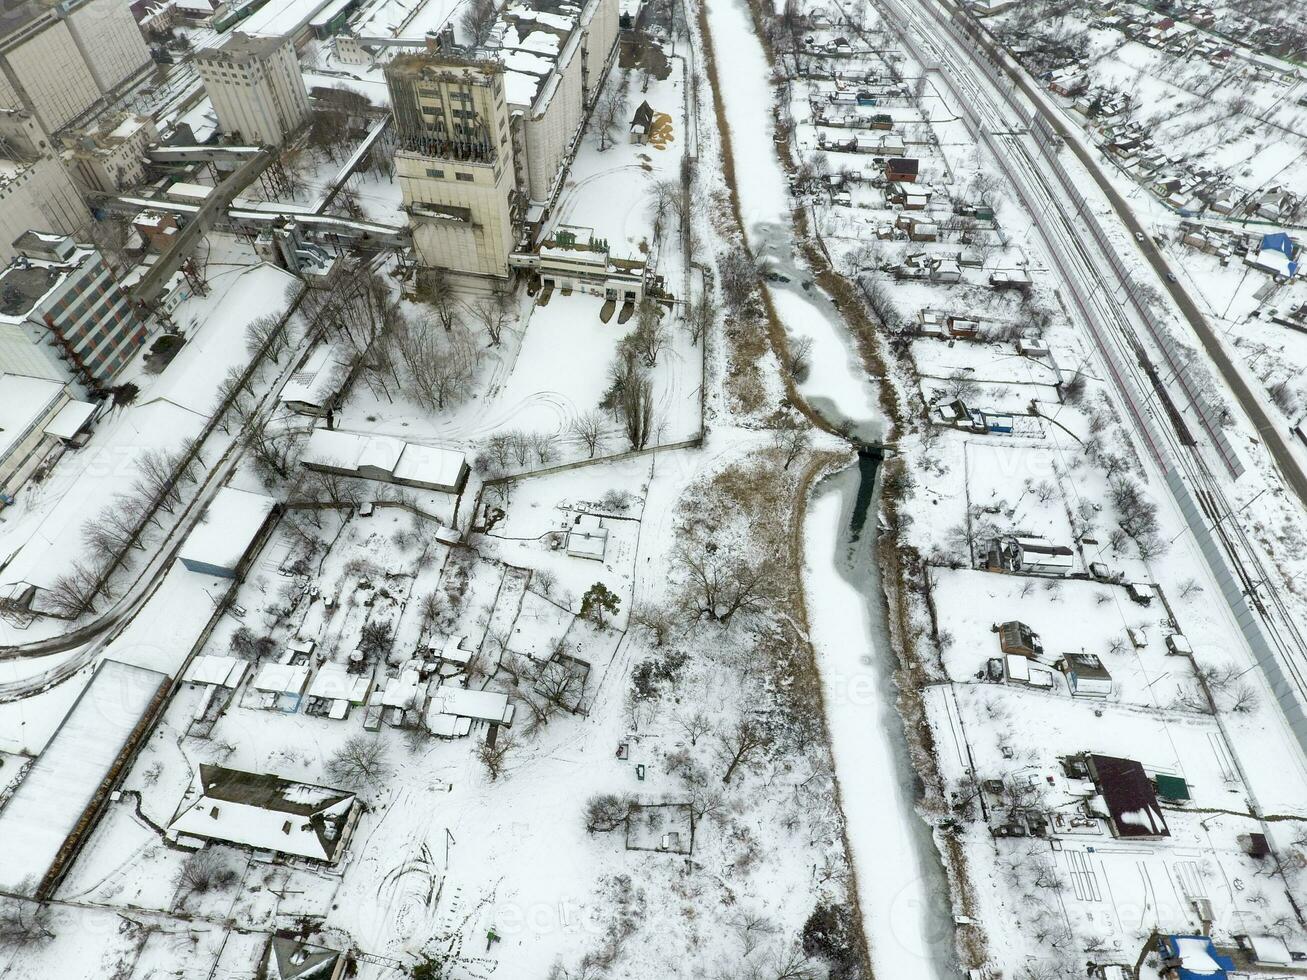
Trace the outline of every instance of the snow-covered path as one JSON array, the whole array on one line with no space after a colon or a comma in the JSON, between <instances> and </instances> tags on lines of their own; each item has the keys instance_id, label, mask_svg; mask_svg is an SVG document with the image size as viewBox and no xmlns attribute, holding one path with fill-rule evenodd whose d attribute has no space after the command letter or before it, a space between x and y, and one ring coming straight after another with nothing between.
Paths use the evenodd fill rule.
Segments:
<instances>
[{"instance_id":1,"label":"snow-covered path","mask_svg":"<svg viewBox=\"0 0 1307 980\"><path fill-rule=\"evenodd\" d=\"M883 624L873 610L881 608L873 545L865 538L850 545L850 521L860 481L856 466L823 483L812 496L805 526L805 585L812 639L822 677L826 711L861 906L876 975L937 980L956 975L951 913L944 889L945 881L928 828L915 812L913 775L894 702L893 661ZM874 510L867 517L874 528Z\"/></svg>"}]
</instances>

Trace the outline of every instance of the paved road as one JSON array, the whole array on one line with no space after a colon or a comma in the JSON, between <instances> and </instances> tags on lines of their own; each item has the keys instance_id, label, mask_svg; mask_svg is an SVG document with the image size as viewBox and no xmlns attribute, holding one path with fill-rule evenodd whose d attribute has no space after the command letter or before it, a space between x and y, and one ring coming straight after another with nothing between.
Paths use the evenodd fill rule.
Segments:
<instances>
[{"instance_id":1,"label":"paved road","mask_svg":"<svg viewBox=\"0 0 1307 980\"><path fill-rule=\"evenodd\" d=\"M1182 286L1167 279L1170 268L1129 205L1111 182L1093 155L1095 151L1082 143L1077 134L1068 131L1057 112L1046 100L1022 69L1005 58L999 60L1000 65L1022 90L1036 109L1076 155L1104 194L1119 219L1136 238L1136 242L1163 285L1198 337L1210 360L1214 364L1278 466L1286 482L1307 508L1307 473L1294 452L1291 434L1281 421L1274 419L1232 361L1211 324ZM940 0L940 5L955 19L962 17L950 3Z\"/></svg>"}]
</instances>

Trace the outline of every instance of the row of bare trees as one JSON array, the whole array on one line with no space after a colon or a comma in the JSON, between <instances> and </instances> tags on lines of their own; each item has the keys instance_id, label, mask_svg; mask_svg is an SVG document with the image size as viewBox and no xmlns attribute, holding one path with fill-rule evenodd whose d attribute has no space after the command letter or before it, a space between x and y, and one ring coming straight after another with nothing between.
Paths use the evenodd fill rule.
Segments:
<instances>
[{"instance_id":1,"label":"row of bare trees","mask_svg":"<svg viewBox=\"0 0 1307 980\"><path fill-rule=\"evenodd\" d=\"M44 599L47 610L72 619L93 609L98 598L114 598L110 580L115 571L129 564L129 552L146 550L143 539L149 525L162 528L161 514L173 514L182 501L182 489L186 483L195 483L202 464L199 438L185 443L175 451L152 449L145 452L135 461L133 479L128 489L115 495L101 510L82 525L81 536L84 554L46 590Z\"/></svg>"}]
</instances>

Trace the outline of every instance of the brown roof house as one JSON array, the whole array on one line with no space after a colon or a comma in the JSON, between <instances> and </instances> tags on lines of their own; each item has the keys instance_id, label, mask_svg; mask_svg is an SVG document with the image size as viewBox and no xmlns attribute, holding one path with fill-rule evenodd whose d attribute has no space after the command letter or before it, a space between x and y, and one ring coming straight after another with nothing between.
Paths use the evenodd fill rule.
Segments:
<instances>
[{"instance_id":1,"label":"brown roof house","mask_svg":"<svg viewBox=\"0 0 1307 980\"><path fill-rule=\"evenodd\" d=\"M917 180L919 169L919 160L912 158L888 158L885 163L885 175L887 180L892 181L913 182Z\"/></svg>"},{"instance_id":2,"label":"brown roof house","mask_svg":"<svg viewBox=\"0 0 1307 980\"><path fill-rule=\"evenodd\" d=\"M1098 795L1093 803L1107 821L1114 837L1139 840L1156 840L1171 836L1159 805L1155 787L1139 762L1108 756L1090 754L1084 757L1088 770L1098 790Z\"/></svg>"},{"instance_id":3,"label":"brown roof house","mask_svg":"<svg viewBox=\"0 0 1307 980\"><path fill-rule=\"evenodd\" d=\"M186 792L168 828L169 836L181 843L199 847L209 841L219 841L275 854L333 864L340 859L362 808L353 793L343 790L292 781L276 775L253 773L201 763L195 783Z\"/></svg>"}]
</instances>

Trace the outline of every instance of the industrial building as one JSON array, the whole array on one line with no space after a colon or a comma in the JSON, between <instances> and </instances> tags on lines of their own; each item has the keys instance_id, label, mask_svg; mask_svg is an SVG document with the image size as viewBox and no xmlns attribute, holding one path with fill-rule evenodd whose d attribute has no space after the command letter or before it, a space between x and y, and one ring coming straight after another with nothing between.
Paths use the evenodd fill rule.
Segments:
<instances>
[{"instance_id":1,"label":"industrial building","mask_svg":"<svg viewBox=\"0 0 1307 980\"><path fill-rule=\"evenodd\" d=\"M539 223L556 197L577 144L586 113L616 51L618 16L616 0L589 0L578 13L576 6L540 1L533 5L514 3L503 9L484 47L457 54L432 51L397 56L385 69L399 141L395 161L420 263L468 275L504 279L510 275L509 257L528 229Z\"/></svg>"},{"instance_id":2,"label":"industrial building","mask_svg":"<svg viewBox=\"0 0 1307 980\"><path fill-rule=\"evenodd\" d=\"M97 249L66 236L28 231L13 242L18 255L0 275L0 371L71 383L89 392L107 388L145 340L146 328L114 274Z\"/></svg>"},{"instance_id":3,"label":"industrial building","mask_svg":"<svg viewBox=\"0 0 1307 980\"><path fill-rule=\"evenodd\" d=\"M47 132L54 133L83 117L92 108L153 67L151 56L128 6L120 0L65 0L57 5L29 0L0 15L0 108L31 112Z\"/></svg>"},{"instance_id":4,"label":"industrial building","mask_svg":"<svg viewBox=\"0 0 1307 980\"><path fill-rule=\"evenodd\" d=\"M217 115L221 132L244 143L279 146L309 118L309 101L295 50L290 40L283 37L254 37L234 32L219 47L197 50L194 60Z\"/></svg>"}]
</instances>

